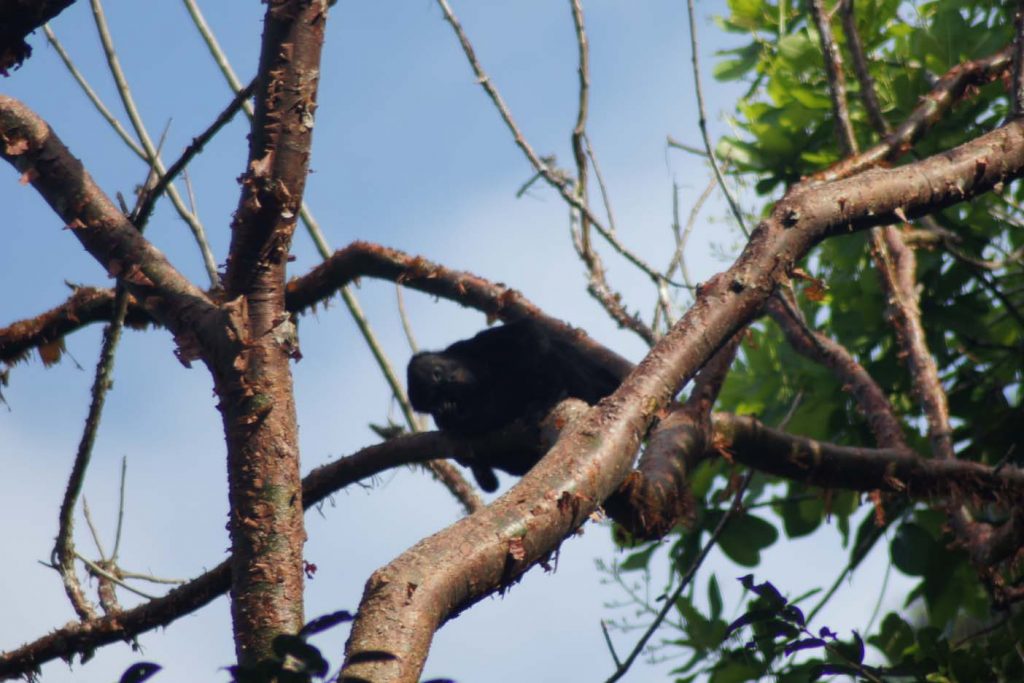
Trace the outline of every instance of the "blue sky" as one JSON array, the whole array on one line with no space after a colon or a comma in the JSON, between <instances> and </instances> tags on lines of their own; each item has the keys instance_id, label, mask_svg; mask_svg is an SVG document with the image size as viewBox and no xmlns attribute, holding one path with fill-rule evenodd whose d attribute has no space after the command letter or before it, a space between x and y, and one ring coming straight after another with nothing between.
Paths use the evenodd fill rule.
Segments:
<instances>
[{"instance_id":1,"label":"blue sky","mask_svg":"<svg viewBox=\"0 0 1024 683\"><path fill-rule=\"evenodd\" d=\"M520 200L514 194L532 171L476 82L451 30L434 3L341 3L330 13L307 199L335 248L357 239L379 242L515 286L553 315L569 321L636 361L645 347L634 337L615 328L585 291L585 274L572 252L565 206L539 183ZM169 334L153 330L125 334L85 493L109 552L116 513L120 459L128 458L127 513L121 558L124 567L186 579L223 560L228 543L223 439L209 377L201 366L186 370L175 360ZM681 185L684 217L708 181L708 170L697 158L666 149L666 134L699 146L683 3L594 0L585 4L592 55L591 137L609 187L622 241L659 267L670 257L672 183ZM13 647L73 618L55 574L37 563L49 556L59 503L85 415L101 330L97 325L67 338L69 357L47 369L35 358L14 368L0 413L0 542L10 553L0 573L0 650ZM623 594L601 583L593 560L615 556L607 529L592 525L562 546L556 573L533 570L507 596L487 599L439 631L425 674L467 681L603 680L613 668L598 623L619 613L603 607ZM571 166L570 137L576 109L576 50L568 3L475 1L453 3L481 59L535 150ZM460 510L448 494L419 472L401 470L337 494L329 505L308 514L307 558L320 569L307 588L307 616L356 607L367 575L419 539L457 520ZM170 121L164 156L169 163L228 102L230 95L179 1L115 2L105 8L134 95L154 139ZM304 359L294 366L304 471L376 441L367 425L400 415L342 303L336 301L299 323ZM109 280L38 196L9 169L0 181L0 200L7 216L0 262L8 293L0 299L0 326L52 307L68 296L66 281L109 286ZM36 54L1 85L45 118L106 191L130 196L146 170L101 120L39 33L30 39ZM127 665L144 657L168 667L156 680L224 680L233 652L226 598L160 632L142 635L142 655L120 644L105 648L83 669L58 662L43 668L43 681L114 680ZM246 155L245 128L239 119L226 128L189 169L199 212L218 260L223 261ZM791 594L833 580L846 555L834 538L818 536L776 547L758 574ZM243 81L252 76L258 56L262 3L208 2L202 9ZM57 34L105 101L125 122L84 0L52 22ZM485 326L481 314L410 292L405 298L422 347L440 348ZM390 283L363 281L357 293L395 366L403 368L409 356ZM704 1L698 8L713 134L729 131L724 116L742 88L714 83L709 77L715 51L734 44L709 22L724 4ZM734 249L739 239L714 201L698 223L687 261L701 280L727 265L710 254ZM188 276L205 285L201 260L185 226L163 199L146 234ZM841 592L826 620L836 630L865 627L881 568L876 561ZM631 307L649 316L654 303L649 285L620 258L606 251L609 278ZM308 237L297 232L291 274L303 274L320 260ZM339 662L346 631L339 629L318 641L330 661ZM718 556L709 563L723 581L746 572ZM670 664L638 667L629 680L662 679ZM94 550L79 515L77 546L91 556ZM619 651L629 649L633 634L617 636Z\"/></svg>"}]
</instances>

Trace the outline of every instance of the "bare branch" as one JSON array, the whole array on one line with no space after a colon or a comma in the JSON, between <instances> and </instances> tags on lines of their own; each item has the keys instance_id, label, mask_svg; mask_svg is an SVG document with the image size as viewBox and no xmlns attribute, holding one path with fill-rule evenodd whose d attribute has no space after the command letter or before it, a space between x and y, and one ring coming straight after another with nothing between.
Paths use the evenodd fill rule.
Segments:
<instances>
[{"instance_id":1,"label":"bare branch","mask_svg":"<svg viewBox=\"0 0 1024 683\"><path fill-rule=\"evenodd\" d=\"M870 375L843 346L819 332L813 331L800 319L791 302L784 296L777 296L768 301L766 310L783 332L791 346L799 353L829 368L843 384L844 390L850 391L858 407L865 417L877 444L882 447L904 450L909 449L902 434L901 425L886 395Z\"/></svg>"},{"instance_id":2,"label":"bare branch","mask_svg":"<svg viewBox=\"0 0 1024 683\"><path fill-rule=\"evenodd\" d=\"M108 108L77 67L51 27L47 24L43 28L48 41L55 50L69 72L103 118L122 140L140 159L147 161L146 152L124 127Z\"/></svg>"},{"instance_id":3,"label":"bare branch","mask_svg":"<svg viewBox=\"0 0 1024 683\"><path fill-rule=\"evenodd\" d=\"M437 0L446 18L452 27L479 83L491 99L512 135L517 145L523 152L536 172L540 174L563 198L566 202L579 211L613 248L656 283L663 279L660 274L621 243L613 233L607 229L591 211L588 206L572 193L562 177L532 149L512 117L509 109L488 75L483 70L476 56L472 45L446 0Z\"/></svg>"},{"instance_id":4,"label":"bare branch","mask_svg":"<svg viewBox=\"0 0 1024 683\"><path fill-rule=\"evenodd\" d=\"M830 24L830 15L826 16L822 6L822 0L809 0L809 8L818 32L833 109L833 113L841 150L844 156L855 154L858 147L849 112L841 53L835 43Z\"/></svg>"},{"instance_id":5,"label":"bare branch","mask_svg":"<svg viewBox=\"0 0 1024 683\"><path fill-rule=\"evenodd\" d=\"M927 129L942 117L972 85L982 85L996 79L1011 66L1011 49L1008 47L988 57L962 63L954 67L940 79L930 93L921 98L922 102L892 134L879 144L855 156L844 160L812 176L809 182L826 182L850 177L870 168L878 166L897 157L911 147Z\"/></svg>"},{"instance_id":6,"label":"bare branch","mask_svg":"<svg viewBox=\"0 0 1024 683\"><path fill-rule=\"evenodd\" d=\"M860 95L871 122L876 131L884 135L892 133L892 128L884 116L878 99L874 80L870 72L862 41L856 25L856 18L854 8L854 0L840 0L839 10L846 38L846 42L851 54L853 65L860 87Z\"/></svg>"},{"instance_id":7,"label":"bare branch","mask_svg":"<svg viewBox=\"0 0 1024 683\"><path fill-rule=\"evenodd\" d=\"M0 361L11 364L24 360L32 349L58 343L66 335L94 322L108 322L114 319L114 290L75 286L68 300L62 304L33 318L14 323L0 330ZM155 322L132 297L126 324L137 327Z\"/></svg>"},{"instance_id":8,"label":"bare branch","mask_svg":"<svg viewBox=\"0 0 1024 683\"><path fill-rule=\"evenodd\" d=\"M671 407L668 413L652 429L636 467L626 478L615 494L604 503L608 513L635 537L647 539L661 538L678 523L689 524L693 522L695 507L687 483L687 475L710 452L713 440L711 411L737 352L743 333L737 334L707 362L695 379L692 391L684 405Z\"/></svg>"},{"instance_id":9,"label":"bare branch","mask_svg":"<svg viewBox=\"0 0 1024 683\"><path fill-rule=\"evenodd\" d=\"M591 226L588 191L588 154L592 155L586 136L586 125L589 103L589 47L585 29L581 0L570 0L578 51L578 74L579 78L577 119L571 137L576 168L576 178L573 189L573 195L587 210L574 210L571 225L574 246L589 274L588 291L619 326L633 331L649 345L654 344L655 333L635 315L630 315L623 304L621 295L612 289L607 280L602 260L591 242ZM602 182L601 189L607 206L606 189Z\"/></svg>"},{"instance_id":10,"label":"bare branch","mask_svg":"<svg viewBox=\"0 0 1024 683\"><path fill-rule=\"evenodd\" d=\"M863 491L881 490L917 499L944 497L978 496L982 500L1007 502L1021 499L1024 494L1024 470L1005 467L999 470L972 461L927 459L905 449L870 449L829 444L805 437L795 436L767 427L752 417L715 413L714 420L716 443L735 461L762 471L813 486Z\"/></svg>"},{"instance_id":11,"label":"bare branch","mask_svg":"<svg viewBox=\"0 0 1024 683\"><path fill-rule=\"evenodd\" d=\"M128 83L116 53L113 42L100 0L90 0L94 19L111 74L114 78L117 90L137 136L145 151L147 164L159 175L166 174L159 152L150 138L136 106ZM204 228L196 216L186 209L177 191L173 186L168 186L168 194L178 211L189 227L200 250L211 286L216 286L219 282L215 258L209 245Z\"/></svg>"},{"instance_id":12,"label":"bare branch","mask_svg":"<svg viewBox=\"0 0 1024 683\"><path fill-rule=\"evenodd\" d=\"M175 270L162 253L145 240L117 207L105 195L49 127L23 104L9 97L0 96L0 155L22 173L22 180L31 183L61 218L74 235L107 271L125 281L137 300L148 300L155 315L175 334L195 334L213 347L223 342L220 314L206 295Z\"/></svg>"},{"instance_id":13,"label":"bare branch","mask_svg":"<svg viewBox=\"0 0 1024 683\"><path fill-rule=\"evenodd\" d=\"M771 216L761 223L734 265L702 286L692 307L617 390L568 428L552 450L510 491L486 509L419 543L370 578L347 647L344 674L379 681L416 681L435 631L453 613L504 587L553 550L567 533L573 532L625 477L639 442L657 413L727 340L757 315L777 285L814 244L828 236L893 222L895 214L919 215L968 199L1024 173L1024 123L1014 122L946 153L894 170L878 170L822 187L797 186L774 206ZM396 656L392 660L364 655L386 651Z\"/></svg>"},{"instance_id":14,"label":"bare branch","mask_svg":"<svg viewBox=\"0 0 1024 683\"><path fill-rule=\"evenodd\" d=\"M67 594L76 612L83 621L96 619L96 614L86 600L77 579L74 562L76 555L73 539L73 519L74 509L82 488L98 430L107 392L111 388L114 359L128 305L128 293L124 287L119 287L115 298L114 307L114 320L106 326L93 384L91 400L84 430L79 444L58 517L58 532L51 559L60 574Z\"/></svg>"},{"instance_id":15,"label":"bare branch","mask_svg":"<svg viewBox=\"0 0 1024 683\"><path fill-rule=\"evenodd\" d=\"M694 0L687 0L688 22L695 93L697 98L698 116L698 123L704 145L704 152L711 166L719 186L742 233L749 237L750 233L740 208L736 200L726 184L707 129L707 117L699 62L697 33L694 6ZM670 137L669 144L687 150L686 146L676 143Z\"/></svg>"},{"instance_id":16,"label":"bare branch","mask_svg":"<svg viewBox=\"0 0 1024 683\"><path fill-rule=\"evenodd\" d=\"M946 394L942 387L935 361L928 348L922 323L916 286L916 259L912 250L904 244L896 228L889 226L872 232L872 254L879 268L879 273L888 301L890 321L896 331L898 341L908 364L913 386L926 418L934 457L950 459L955 458Z\"/></svg>"},{"instance_id":17,"label":"bare branch","mask_svg":"<svg viewBox=\"0 0 1024 683\"><path fill-rule=\"evenodd\" d=\"M163 194L174 179L221 129L230 122L241 107L251 97L255 87L255 79L243 89L239 91L228 105L208 127L199 136L195 137L182 154L160 177L153 187L144 191L140 199L138 208L133 212L133 221L137 224L147 222L158 197Z\"/></svg>"},{"instance_id":18,"label":"bare branch","mask_svg":"<svg viewBox=\"0 0 1024 683\"><path fill-rule=\"evenodd\" d=\"M0 654L0 678L30 674L44 663L59 658L70 659L73 655L90 652L106 644L131 638L153 629L169 625L180 617L201 608L229 590L232 560L228 559L200 576L172 590L163 596L116 615L101 617L92 621L67 625L16 649ZM428 461L444 454L462 451L438 431L397 437L384 443L367 447L351 455L314 469L303 480L302 502L305 509L318 505L334 493L353 483L400 466Z\"/></svg>"}]
</instances>

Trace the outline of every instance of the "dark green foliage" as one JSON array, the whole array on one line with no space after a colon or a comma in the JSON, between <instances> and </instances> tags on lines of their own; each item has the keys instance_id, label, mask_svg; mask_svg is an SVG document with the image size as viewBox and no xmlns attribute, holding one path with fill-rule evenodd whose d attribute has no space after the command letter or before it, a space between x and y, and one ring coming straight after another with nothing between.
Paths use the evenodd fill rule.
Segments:
<instances>
[{"instance_id":1,"label":"dark green foliage","mask_svg":"<svg viewBox=\"0 0 1024 683\"><path fill-rule=\"evenodd\" d=\"M902 612L885 615L863 638L841 623L832 629L806 625L796 603L843 577L786 577L803 583L807 593L791 601L768 582L743 581L753 598L727 627L715 575L700 581L710 589L701 601L692 590L678 601L679 620L660 655L679 647L686 663L674 671L678 681L805 681L840 673L858 680L1024 681L1024 665L1016 649L1024 630L1024 610L999 605L951 532L944 500L911 501L894 495L876 501L849 491L826 491L758 474L744 497L745 510L726 527L717 548L740 567L758 567L762 551L779 540L834 529L848 557L845 575L856 571L872 549L886 542L894 569L918 581L909 595L897 596ZM922 323L948 401L957 458L991 465L1024 465L1021 431L1024 420L1024 187L1017 183L931 215L931 222L896 228L914 231ZM731 0L718 26L740 40L713 67L717 79L749 83L749 93L736 104L731 135L720 140L717 151L730 170L762 195L765 213L789 187L841 160L819 38L805 1ZM1013 3L948 1L855 0L856 22L884 117L894 129L914 114L939 79L955 66L1000 52L1013 40ZM924 457L932 457L926 422L905 357L892 324L866 232L823 241L801 265L825 295L807 296L808 281L794 281L798 304L810 325L847 349L879 385L903 424L906 443ZM766 424L831 443L869 447L877 445L849 390L830 370L794 351L772 320L764 318L750 327L715 409L756 416ZM919 137L889 163L900 166L956 147L1000 126L1010 112L1005 79L968 88L951 107L929 117ZM722 512L714 509L726 496L735 468L721 459L701 463L688 477L699 512L694 526L675 539L669 557L677 573L687 571ZM823 2L843 58L851 119L861 151L884 140L867 116L836 1ZM1017 501L964 501L975 521L1001 523ZM634 548L623 569L646 569L657 555L653 545ZM1020 585L1024 576L1020 567L1000 570L1007 585Z\"/></svg>"}]
</instances>

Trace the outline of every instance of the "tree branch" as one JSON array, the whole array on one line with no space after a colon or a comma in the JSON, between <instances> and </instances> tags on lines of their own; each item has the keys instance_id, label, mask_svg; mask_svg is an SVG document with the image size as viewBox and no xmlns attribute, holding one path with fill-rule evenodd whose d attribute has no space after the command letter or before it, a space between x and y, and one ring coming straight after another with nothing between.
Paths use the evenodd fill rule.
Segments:
<instances>
[{"instance_id":1,"label":"tree branch","mask_svg":"<svg viewBox=\"0 0 1024 683\"><path fill-rule=\"evenodd\" d=\"M1024 497L1024 471L1013 467L994 468L969 461L926 459L911 451L900 449L870 449L830 444L772 429L751 417L716 412L713 419L717 446L729 458L760 471L821 488L837 488L860 491L882 490L915 499L974 496L985 501L1007 503Z\"/></svg>"},{"instance_id":2,"label":"tree branch","mask_svg":"<svg viewBox=\"0 0 1024 683\"><path fill-rule=\"evenodd\" d=\"M232 552L232 618L236 652L240 666L252 665L273 655L273 639L283 633L297 633L303 623L303 546L306 536L303 524L297 424L290 361L299 354L296 328L285 308L285 271L307 178L328 5L327 0L281 0L267 4L247 165L240 181L243 189L234 217L224 285L227 299L235 306L246 342L234 357L216 365L213 374L226 437Z\"/></svg>"},{"instance_id":3,"label":"tree branch","mask_svg":"<svg viewBox=\"0 0 1024 683\"><path fill-rule=\"evenodd\" d=\"M100 189L47 124L22 104L10 97L0 95L0 155L22 173L22 182L30 183L64 221L66 226L109 274L123 281L138 301L144 301L157 318L183 342L181 337L189 336L202 342L211 350L226 344L223 317L208 296L173 268L164 255L145 239Z\"/></svg>"},{"instance_id":4,"label":"tree branch","mask_svg":"<svg viewBox=\"0 0 1024 683\"><path fill-rule=\"evenodd\" d=\"M1011 48L1007 47L991 56L958 64L941 77L930 93L921 98L922 102L891 135L887 136L882 142L856 156L850 157L812 176L810 182L826 182L847 178L894 159L911 147L929 127L939 120L965 93L970 86L983 85L997 78L1011 66Z\"/></svg>"},{"instance_id":5,"label":"tree branch","mask_svg":"<svg viewBox=\"0 0 1024 683\"><path fill-rule=\"evenodd\" d=\"M89 622L69 624L19 648L0 654L0 680L35 673L41 665L57 658L68 659L76 654L84 654L104 645L133 638L152 629L169 625L178 618L202 607L229 590L231 574L231 558L160 597L116 615L98 618ZM400 466L425 463L443 457L475 458L479 454L499 455L503 448L508 457L514 457L516 449L536 434L520 434L510 440L507 435L482 437L478 439L453 441L445 434L434 431L405 435L364 448L352 454L312 470L302 480L302 500L304 509L308 510L347 486Z\"/></svg>"},{"instance_id":6,"label":"tree branch","mask_svg":"<svg viewBox=\"0 0 1024 683\"><path fill-rule=\"evenodd\" d=\"M64 336L94 322L110 322L114 316L114 290L74 286L72 295L62 304L32 318L16 322L0 330L0 362L11 364L26 360L31 349L60 342ZM126 325L137 327L156 323L154 319L133 300L126 318Z\"/></svg>"},{"instance_id":7,"label":"tree branch","mask_svg":"<svg viewBox=\"0 0 1024 683\"><path fill-rule=\"evenodd\" d=\"M435 631L451 614L504 587L554 550L623 480L643 434L658 411L728 339L757 315L772 292L813 245L826 237L891 222L898 214L921 215L972 197L1019 176L1024 170L1024 123L1014 122L948 152L899 169L874 171L816 188L799 185L777 203L771 215L758 226L736 263L700 288L693 306L616 391L569 428L548 455L509 492L487 508L418 544L370 578L346 650L344 674L376 681L416 681ZM371 656L382 651L395 655L394 659Z\"/></svg>"},{"instance_id":8,"label":"tree branch","mask_svg":"<svg viewBox=\"0 0 1024 683\"><path fill-rule=\"evenodd\" d=\"M832 103L834 118L841 150L844 156L849 156L855 153L857 149L856 136L850 118L841 53L835 43L830 24L831 15L826 15L822 5L822 0L809 0L809 8L816 27L823 56L825 71Z\"/></svg>"},{"instance_id":9,"label":"tree branch","mask_svg":"<svg viewBox=\"0 0 1024 683\"><path fill-rule=\"evenodd\" d=\"M791 347L799 353L829 368L843 384L844 390L849 390L865 418L877 444L883 447L901 449L908 449L902 431L902 427L886 395L866 370L849 352L846 348L821 333L812 330L798 319L788 302L780 297L775 297L767 302L766 310L782 331Z\"/></svg>"},{"instance_id":10,"label":"tree branch","mask_svg":"<svg viewBox=\"0 0 1024 683\"><path fill-rule=\"evenodd\" d=\"M605 502L606 512L635 537L646 539L661 538L679 522L692 523L695 507L687 485L687 475L710 451L713 440L711 411L737 352L743 333L739 332L711 358L696 377L690 396L682 406L676 406L652 429L636 467L626 478L616 492Z\"/></svg>"},{"instance_id":11,"label":"tree branch","mask_svg":"<svg viewBox=\"0 0 1024 683\"><path fill-rule=\"evenodd\" d=\"M874 79L871 75L860 34L857 28L854 7L854 0L841 0L839 8L842 23L846 37L846 43L850 51L853 65L860 87L860 95L873 127L881 134L886 135L891 133L892 129L882 112L877 95Z\"/></svg>"}]
</instances>

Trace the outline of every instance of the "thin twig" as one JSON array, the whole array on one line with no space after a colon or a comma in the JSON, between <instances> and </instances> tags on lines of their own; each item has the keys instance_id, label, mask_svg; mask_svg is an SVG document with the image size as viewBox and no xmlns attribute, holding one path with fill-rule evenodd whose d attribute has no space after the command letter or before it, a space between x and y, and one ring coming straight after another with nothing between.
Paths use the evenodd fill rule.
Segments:
<instances>
[{"instance_id":1,"label":"thin twig","mask_svg":"<svg viewBox=\"0 0 1024 683\"><path fill-rule=\"evenodd\" d=\"M883 537L885 528L874 527L869 535L865 537L860 548L854 550L853 556L859 558L856 563L852 558L836 578L828 590L806 616L806 623L810 624L836 593L842 584L853 571L862 559L871 551L878 540Z\"/></svg>"},{"instance_id":2,"label":"thin twig","mask_svg":"<svg viewBox=\"0 0 1024 683\"><path fill-rule=\"evenodd\" d=\"M892 570L893 563L890 561L886 563L886 568L881 587L880 586L878 596L871 615L863 633L871 633L875 622L880 612L883 601L888 588Z\"/></svg>"},{"instance_id":3,"label":"thin twig","mask_svg":"<svg viewBox=\"0 0 1024 683\"><path fill-rule=\"evenodd\" d=\"M809 0L809 8L817 29L832 103L834 119L842 153L845 157L855 154L857 149L856 136L850 119L841 53L835 43L832 33L830 23L831 16L825 14L821 0Z\"/></svg>"},{"instance_id":4,"label":"thin twig","mask_svg":"<svg viewBox=\"0 0 1024 683\"><path fill-rule=\"evenodd\" d=\"M97 549L98 554L103 561L106 561L107 557L100 535L92 517L90 508L84 495L83 500L82 511L94 543Z\"/></svg>"},{"instance_id":5,"label":"thin twig","mask_svg":"<svg viewBox=\"0 0 1024 683\"><path fill-rule=\"evenodd\" d=\"M617 668L622 665L609 634L605 620L601 618L600 623L601 629L608 649Z\"/></svg>"},{"instance_id":6,"label":"thin twig","mask_svg":"<svg viewBox=\"0 0 1024 683\"><path fill-rule=\"evenodd\" d=\"M419 352L419 346L416 340L404 303L403 287L397 283L395 284L396 298L396 303L402 327L411 351L415 354Z\"/></svg>"},{"instance_id":7,"label":"thin twig","mask_svg":"<svg viewBox=\"0 0 1024 683\"><path fill-rule=\"evenodd\" d=\"M747 472L734 497L732 504L713 530L709 539L681 578L680 583L666 600L658 615L639 640L629 655L608 679L605 683L613 683L621 678L640 654L650 638L664 620L668 613L676 607L676 602L718 540L728 523L742 507L742 498L751 480L753 474L752 470Z\"/></svg>"},{"instance_id":8,"label":"thin twig","mask_svg":"<svg viewBox=\"0 0 1024 683\"><path fill-rule=\"evenodd\" d=\"M101 41L110 71L126 112L145 153L144 159L160 176L166 172L159 155L150 138L137 108L125 75L119 61L100 0L91 0L94 21ZM168 195L178 212L189 227L199 248L211 285L215 287L219 285L219 277L215 258L210 247L203 227L197 216L188 211L173 184L168 186Z\"/></svg>"},{"instance_id":9,"label":"thin twig","mask_svg":"<svg viewBox=\"0 0 1024 683\"><path fill-rule=\"evenodd\" d=\"M602 260L591 243L591 222L588 217L589 211L572 209L575 216L570 218L570 228L573 235L573 243L589 274L588 291L618 324L633 331L651 346L656 339L655 333L636 316L629 315L622 303L622 296L613 290L607 280ZM586 139L586 125L589 106L589 47L580 0L570 0L578 52L578 73L579 79L577 116L571 137L576 171L576 177L572 194L584 207L589 209L588 184L588 143ZM655 281L658 291L662 289L660 281ZM606 193L602 184L602 194Z\"/></svg>"},{"instance_id":10,"label":"thin twig","mask_svg":"<svg viewBox=\"0 0 1024 683\"><path fill-rule=\"evenodd\" d=\"M133 222L146 222L155 205L157 199L174 179L224 126L231 121L242 106L252 96L256 83L255 77L245 88L239 91L228 105L208 127L199 136L195 137L182 154L160 177L158 181L151 190L145 192L139 207L134 214Z\"/></svg>"},{"instance_id":11,"label":"thin twig","mask_svg":"<svg viewBox=\"0 0 1024 683\"><path fill-rule=\"evenodd\" d=\"M707 120L699 62L697 33L695 19L694 0L687 0L688 19L691 51L691 58L698 109L698 122L705 148L705 153L712 168L716 179L727 201L741 231L746 237L750 237L750 232L743 217L742 212L736 200L727 186L718 161L714 152L707 126ZM687 149L681 145L675 144L682 149Z\"/></svg>"},{"instance_id":12,"label":"thin twig","mask_svg":"<svg viewBox=\"0 0 1024 683\"><path fill-rule=\"evenodd\" d=\"M110 560L116 563L119 553L119 549L122 537L126 495L126 480L127 460L126 455L122 457L121 467L119 493L118 515L115 534L115 545Z\"/></svg>"},{"instance_id":13,"label":"thin twig","mask_svg":"<svg viewBox=\"0 0 1024 683\"><path fill-rule=\"evenodd\" d=\"M146 160L146 152L123 126L120 122L109 110L95 91L77 68L52 29L47 23L43 28L44 32L50 44L54 48L69 72L100 114L123 141L139 158Z\"/></svg>"},{"instance_id":14,"label":"thin twig","mask_svg":"<svg viewBox=\"0 0 1024 683\"><path fill-rule=\"evenodd\" d=\"M687 221L681 232L677 230L676 237L676 250L666 271L669 278L677 267L685 284L689 289L693 290L695 286L689 273L685 258L686 246L694 228L699 214L704 205L710 197L717 184L717 178L712 178L692 207L688 216ZM678 228L678 219L676 218L674 227Z\"/></svg>"},{"instance_id":15,"label":"thin twig","mask_svg":"<svg viewBox=\"0 0 1024 683\"><path fill-rule=\"evenodd\" d=\"M587 156L593 168L596 180L597 180L603 203L608 221L608 225L610 232L615 233L617 229L609 193L606 185L597 159L590 142L589 136L585 132L583 139Z\"/></svg>"},{"instance_id":16,"label":"thin twig","mask_svg":"<svg viewBox=\"0 0 1024 683\"><path fill-rule=\"evenodd\" d=\"M578 81L579 79L577 117L571 138L577 174L573 192L574 196L587 207L589 205L587 180L588 166L584 142L589 101L589 48L580 0L570 0L578 51ZM580 216L580 240L585 261L593 253L590 237L590 224L585 214Z\"/></svg>"},{"instance_id":17,"label":"thin twig","mask_svg":"<svg viewBox=\"0 0 1024 683\"><path fill-rule=\"evenodd\" d=\"M92 397L84 429L68 481L58 518L58 532L51 558L53 564L61 575L68 596L80 618L86 620L96 618L96 613L83 594L74 570L73 512L82 488L92 453L106 396L111 386L114 360L128 306L129 295L125 287L119 286L115 294L114 319L105 328L102 345L92 389Z\"/></svg>"},{"instance_id":18,"label":"thin twig","mask_svg":"<svg viewBox=\"0 0 1024 683\"><path fill-rule=\"evenodd\" d=\"M183 0L185 6L216 64L227 81L232 91L238 93L243 89L243 85L231 65L227 57L194 0ZM253 107L248 101L243 104L243 109L251 120L253 114Z\"/></svg>"},{"instance_id":19,"label":"thin twig","mask_svg":"<svg viewBox=\"0 0 1024 683\"><path fill-rule=\"evenodd\" d=\"M542 160L528 143L512 117L509 109L492 81L480 64L472 46L460 23L446 0L437 0L444 14L445 18L452 27L477 79L494 104L518 146L538 173L572 206L579 211L582 215L613 248L655 282L659 281L663 276L623 245L612 232L608 230L581 200L575 196L560 174L555 173L553 168Z\"/></svg>"},{"instance_id":20,"label":"thin twig","mask_svg":"<svg viewBox=\"0 0 1024 683\"><path fill-rule=\"evenodd\" d=\"M189 580L181 579L176 579L157 577L152 575L133 572L121 569L120 568L119 573L124 579L132 579L143 580L154 584L173 585L181 585L186 584Z\"/></svg>"},{"instance_id":21,"label":"thin twig","mask_svg":"<svg viewBox=\"0 0 1024 683\"><path fill-rule=\"evenodd\" d=\"M839 9L846 39L846 43L850 51L854 68L860 87L860 95L871 122L876 131L883 135L889 135L893 129L884 116L878 99L874 80L870 73L867 59L859 32L857 28L854 7L854 0L840 0Z\"/></svg>"},{"instance_id":22,"label":"thin twig","mask_svg":"<svg viewBox=\"0 0 1024 683\"><path fill-rule=\"evenodd\" d=\"M131 592L149 600L153 600L158 597L137 589L128 584L121 579L80 554L76 552L76 557L88 567L91 572L112 582Z\"/></svg>"},{"instance_id":23,"label":"thin twig","mask_svg":"<svg viewBox=\"0 0 1024 683\"><path fill-rule=\"evenodd\" d=\"M666 141L669 147L675 148L703 158L708 158L708 155L705 149L701 149L687 144L677 140L672 136L668 134Z\"/></svg>"}]
</instances>

